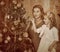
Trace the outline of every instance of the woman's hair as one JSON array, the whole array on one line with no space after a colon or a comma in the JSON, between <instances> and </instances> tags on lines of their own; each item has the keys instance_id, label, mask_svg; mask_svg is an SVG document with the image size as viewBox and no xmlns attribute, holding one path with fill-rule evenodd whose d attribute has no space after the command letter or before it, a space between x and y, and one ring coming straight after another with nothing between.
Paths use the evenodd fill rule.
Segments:
<instances>
[{"instance_id":1,"label":"woman's hair","mask_svg":"<svg viewBox=\"0 0 60 52\"><path fill-rule=\"evenodd\" d=\"M48 18L51 22L51 23L50 26L51 24L50 28L52 28L54 25L56 28L56 23L55 14L52 12L51 11L48 17Z\"/></svg>"},{"instance_id":2,"label":"woman's hair","mask_svg":"<svg viewBox=\"0 0 60 52\"><path fill-rule=\"evenodd\" d=\"M43 14L44 16L44 11L42 6L40 5L35 5L34 7L33 5L32 14L34 12L34 8L39 8L41 12L41 14L40 18L43 20L44 19Z\"/></svg>"}]
</instances>

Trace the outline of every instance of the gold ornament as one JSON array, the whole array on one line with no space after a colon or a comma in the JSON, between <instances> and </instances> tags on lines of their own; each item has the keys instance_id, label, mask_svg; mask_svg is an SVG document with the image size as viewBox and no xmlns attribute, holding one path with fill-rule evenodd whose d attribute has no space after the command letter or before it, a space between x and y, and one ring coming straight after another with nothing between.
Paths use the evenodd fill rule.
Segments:
<instances>
[{"instance_id":1,"label":"gold ornament","mask_svg":"<svg viewBox=\"0 0 60 52\"><path fill-rule=\"evenodd\" d=\"M18 21L16 19L14 22L14 25L18 25Z\"/></svg>"},{"instance_id":2,"label":"gold ornament","mask_svg":"<svg viewBox=\"0 0 60 52\"><path fill-rule=\"evenodd\" d=\"M4 34L0 33L0 37L4 36L2 35Z\"/></svg>"},{"instance_id":3,"label":"gold ornament","mask_svg":"<svg viewBox=\"0 0 60 52\"><path fill-rule=\"evenodd\" d=\"M5 29L4 27L3 32L6 33L7 31L6 27Z\"/></svg>"},{"instance_id":4,"label":"gold ornament","mask_svg":"<svg viewBox=\"0 0 60 52\"><path fill-rule=\"evenodd\" d=\"M15 30L15 27L13 26L12 25L11 30Z\"/></svg>"},{"instance_id":5,"label":"gold ornament","mask_svg":"<svg viewBox=\"0 0 60 52\"><path fill-rule=\"evenodd\" d=\"M17 4L17 1L15 0L11 1L14 3L12 4Z\"/></svg>"},{"instance_id":6,"label":"gold ornament","mask_svg":"<svg viewBox=\"0 0 60 52\"><path fill-rule=\"evenodd\" d=\"M19 18L18 21L19 22L20 22Z\"/></svg>"},{"instance_id":7,"label":"gold ornament","mask_svg":"<svg viewBox=\"0 0 60 52\"><path fill-rule=\"evenodd\" d=\"M6 3L3 1L1 1L0 4L3 5Z\"/></svg>"},{"instance_id":8,"label":"gold ornament","mask_svg":"<svg viewBox=\"0 0 60 52\"><path fill-rule=\"evenodd\" d=\"M18 3L17 6L18 8L21 7L21 3Z\"/></svg>"},{"instance_id":9,"label":"gold ornament","mask_svg":"<svg viewBox=\"0 0 60 52\"><path fill-rule=\"evenodd\" d=\"M14 6L14 9L17 9L17 6Z\"/></svg>"},{"instance_id":10,"label":"gold ornament","mask_svg":"<svg viewBox=\"0 0 60 52\"><path fill-rule=\"evenodd\" d=\"M24 50L24 52L29 52L26 50Z\"/></svg>"},{"instance_id":11,"label":"gold ornament","mask_svg":"<svg viewBox=\"0 0 60 52\"><path fill-rule=\"evenodd\" d=\"M7 13L5 16L5 19L10 19L10 17Z\"/></svg>"},{"instance_id":12,"label":"gold ornament","mask_svg":"<svg viewBox=\"0 0 60 52\"><path fill-rule=\"evenodd\" d=\"M4 43L8 43L8 40L5 40Z\"/></svg>"},{"instance_id":13,"label":"gold ornament","mask_svg":"<svg viewBox=\"0 0 60 52\"><path fill-rule=\"evenodd\" d=\"M1 49L0 52L3 52Z\"/></svg>"},{"instance_id":14,"label":"gold ornament","mask_svg":"<svg viewBox=\"0 0 60 52\"><path fill-rule=\"evenodd\" d=\"M10 37L9 35L7 38L7 39L9 42L11 38Z\"/></svg>"},{"instance_id":15,"label":"gold ornament","mask_svg":"<svg viewBox=\"0 0 60 52\"><path fill-rule=\"evenodd\" d=\"M23 35L23 37L28 37L28 33L26 32L24 32Z\"/></svg>"},{"instance_id":16,"label":"gold ornament","mask_svg":"<svg viewBox=\"0 0 60 52\"><path fill-rule=\"evenodd\" d=\"M22 41L22 38L20 37L17 39L20 41Z\"/></svg>"},{"instance_id":17,"label":"gold ornament","mask_svg":"<svg viewBox=\"0 0 60 52\"><path fill-rule=\"evenodd\" d=\"M11 20L13 17L14 16L11 16Z\"/></svg>"}]
</instances>

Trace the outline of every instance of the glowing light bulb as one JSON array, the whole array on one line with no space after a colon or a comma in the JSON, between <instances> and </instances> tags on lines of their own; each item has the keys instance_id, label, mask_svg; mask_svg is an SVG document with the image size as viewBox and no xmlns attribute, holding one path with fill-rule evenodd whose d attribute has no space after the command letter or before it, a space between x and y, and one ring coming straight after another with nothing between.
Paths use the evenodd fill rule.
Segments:
<instances>
[{"instance_id":1,"label":"glowing light bulb","mask_svg":"<svg viewBox=\"0 0 60 52\"><path fill-rule=\"evenodd\" d=\"M17 7L21 7L21 3L19 3L18 2Z\"/></svg>"},{"instance_id":2,"label":"glowing light bulb","mask_svg":"<svg viewBox=\"0 0 60 52\"><path fill-rule=\"evenodd\" d=\"M3 1L1 1L0 4L3 5L6 3Z\"/></svg>"},{"instance_id":3,"label":"glowing light bulb","mask_svg":"<svg viewBox=\"0 0 60 52\"><path fill-rule=\"evenodd\" d=\"M0 33L0 37L4 36L2 35L4 34Z\"/></svg>"},{"instance_id":4,"label":"glowing light bulb","mask_svg":"<svg viewBox=\"0 0 60 52\"><path fill-rule=\"evenodd\" d=\"M28 37L28 33L26 32L24 32L23 35L23 37Z\"/></svg>"},{"instance_id":5,"label":"glowing light bulb","mask_svg":"<svg viewBox=\"0 0 60 52\"><path fill-rule=\"evenodd\" d=\"M11 30L15 30L15 27L11 27Z\"/></svg>"},{"instance_id":6,"label":"glowing light bulb","mask_svg":"<svg viewBox=\"0 0 60 52\"><path fill-rule=\"evenodd\" d=\"M22 38L20 37L17 39L20 41L22 41Z\"/></svg>"},{"instance_id":7,"label":"glowing light bulb","mask_svg":"<svg viewBox=\"0 0 60 52\"><path fill-rule=\"evenodd\" d=\"M3 52L1 49L0 52Z\"/></svg>"},{"instance_id":8,"label":"glowing light bulb","mask_svg":"<svg viewBox=\"0 0 60 52\"><path fill-rule=\"evenodd\" d=\"M9 35L7 38L8 41L11 39Z\"/></svg>"},{"instance_id":9,"label":"glowing light bulb","mask_svg":"<svg viewBox=\"0 0 60 52\"><path fill-rule=\"evenodd\" d=\"M8 40L5 40L6 45L8 42Z\"/></svg>"},{"instance_id":10,"label":"glowing light bulb","mask_svg":"<svg viewBox=\"0 0 60 52\"><path fill-rule=\"evenodd\" d=\"M12 4L17 4L17 1L15 0L11 1L14 3Z\"/></svg>"},{"instance_id":11,"label":"glowing light bulb","mask_svg":"<svg viewBox=\"0 0 60 52\"><path fill-rule=\"evenodd\" d=\"M6 33L7 31L6 27L5 29L4 27L3 32Z\"/></svg>"}]
</instances>

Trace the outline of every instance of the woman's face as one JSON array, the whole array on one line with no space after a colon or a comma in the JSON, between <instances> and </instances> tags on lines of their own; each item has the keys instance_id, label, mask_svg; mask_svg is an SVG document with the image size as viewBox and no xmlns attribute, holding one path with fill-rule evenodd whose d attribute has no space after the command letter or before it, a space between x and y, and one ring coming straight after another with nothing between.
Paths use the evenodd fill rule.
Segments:
<instances>
[{"instance_id":1,"label":"woman's face","mask_svg":"<svg viewBox=\"0 0 60 52\"><path fill-rule=\"evenodd\" d=\"M39 8L34 8L33 14L35 18L39 18L41 14L41 12Z\"/></svg>"},{"instance_id":2,"label":"woman's face","mask_svg":"<svg viewBox=\"0 0 60 52\"><path fill-rule=\"evenodd\" d=\"M44 16L44 21L46 25L50 24L50 21L47 16Z\"/></svg>"}]
</instances>

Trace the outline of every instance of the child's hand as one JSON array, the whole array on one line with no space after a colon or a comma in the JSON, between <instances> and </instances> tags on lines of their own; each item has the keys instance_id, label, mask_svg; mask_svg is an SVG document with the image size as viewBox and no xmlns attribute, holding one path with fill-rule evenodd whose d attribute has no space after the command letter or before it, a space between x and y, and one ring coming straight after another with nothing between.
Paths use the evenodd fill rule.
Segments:
<instances>
[{"instance_id":1,"label":"child's hand","mask_svg":"<svg viewBox=\"0 0 60 52\"><path fill-rule=\"evenodd\" d=\"M56 45L56 41L52 41L54 42L50 45L48 50L51 51L52 51L53 48L56 48L57 44Z\"/></svg>"},{"instance_id":2,"label":"child's hand","mask_svg":"<svg viewBox=\"0 0 60 52\"><path fill-rule=\"evenodd\" d=\"M51 44L48 49L48 51L52 51L53 47Z\"/></svg>"}]
</instances>

